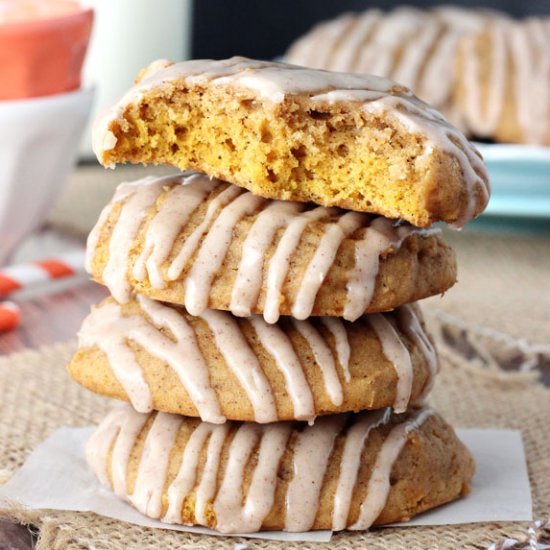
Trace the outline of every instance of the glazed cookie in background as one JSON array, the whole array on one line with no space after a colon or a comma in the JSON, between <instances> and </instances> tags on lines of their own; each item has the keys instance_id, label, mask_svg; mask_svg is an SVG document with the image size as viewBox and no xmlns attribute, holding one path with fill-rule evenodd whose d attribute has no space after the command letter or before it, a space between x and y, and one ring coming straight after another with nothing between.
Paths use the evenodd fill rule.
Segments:
<instances>
[{"instance_id":1,"label":"glazed cookie in background","mask_svg":"<svg viewBox=\"0 0 550 550\"><path fill-rule=\"evenodd\" d=\"M360 13L346 13L337 18L317 24L308 32L293 43L285 55L285 60L293 64L328 70L384 76L411 88L416 95L441 111L454 122L456 118L452 103L452 93L456 79L455 70L455 60L457 44L461 36L481 29L489 17L495 17L498 13L479 9L468 9L452 6L441 6L428 11L406 6L401 6L387 12L373 8Z\"/></svg>"},{"instance_id":2,"label":"glazed cookie in background","mask_svg":"<svg viewBox=\"0 0 550 550\"><path fill-rule=\"evenodd\" d=\"M362 213L348 212L335 208L316 207L312 204L266 200L238 187L196 173L161 178L150 178L120 185L110 204L106 206L88 239L87 268L95 280L106 285L119 302L127 302L133 290L154 299L184 305L191 314L199 315L208 308L227 310L241 317L260 312L268 322L276 322L281 314L303 319L311 315L342 316L348 320L355 320L366 312L383 311L445 291L456 282L456 268L454 252L443 240L439 229L418 229L408 224Z\"/></svg>"},{"instance_id":3,"label":"glazed cookie in background","mask_svg":"<svg viewBox=\"0 0 550 550\"><path fill-rule=\"evenodd\" d=\"M277 423L265 425L231 422L216 426L180 416L161 413L141 414L124 405L110 413L89 440L86 451L88 462L100 481L147 516L171 523L204 525L225 533L267 530L305 531L314 529L363 530L375 525L405 520L421 512L456 499L467 493L475 466L470 454L443 419L430 409L420 409L401 415L391 415L389 409L367 413L331 416L320 419L312 426L302 423Z\"/></svg>"},{"instance_id":4,"label":"glazed cookie in background","mask_svg":"<svg viewBox=\"0 0 550 550\"><path fill-rule=\"evenodd\" d=\"M268 325L259 315L240 320L227 312L209 310L198 317L191 316L183 309L139 297L124 305L119 305L111 297L94 307L79 332L79 349L68 368L70 374L78 383L99 394L130 401L135 409L141 412L156 410L190 416L199 416L205 421L220 423L227 419L265 423L283 420L313 420L319 415L392 406L398 412L403 412L409 404L424 399L431 388L438 366L437 356L426 330L419 310L414 306L404 306L390 313L364 316L353 323L327 317L301 321L285 318L275 325Z\"/></svg>"},{"instance_id":5,"label":"glazed cookie in background","mask_svg":"<svg viewBox=\"0 0 550 550\"><path fill-rule=\"evenodd\" d=\"M478 33L466 36L461 40L458 59L458 84L456 90L457 102L463 115L469 133L479 138L491 138L495 141L544 145L550 145L550 18L529 18L522 21L494 20Z\"/></svg>"},{"instance_id":6,"label":"glazed cookie in background","mask_svg":"<svg viewBox=\"0 0 550 550\"><path fill-rule=\"evenodd\" d=\"M195 169L246 188L259 196L290 201L309 201L322 205L375 213L392 218L401 218L423 228L439 220L461 226L483 211L489 198L487 173L479 152L435 110L416 98L407 88L380 77L330 72L236 57L224 61L194 60L180 63L156 62L140 74L138 83L116 104L97 120L94 129L94 149L102 165L113 166L118 162L135 162L173 165L183 169Z\"/></svg>"}]
</instances>

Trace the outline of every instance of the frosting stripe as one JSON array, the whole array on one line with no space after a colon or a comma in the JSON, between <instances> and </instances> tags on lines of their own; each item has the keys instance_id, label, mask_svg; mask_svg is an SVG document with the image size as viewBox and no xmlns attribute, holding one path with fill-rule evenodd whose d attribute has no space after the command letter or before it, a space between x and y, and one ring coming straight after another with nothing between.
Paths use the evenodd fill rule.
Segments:
<instances>
[{"instance_id":1,"label":"frosting stripe","mask_svg":"<svg viewBox=\"0 0 550 550\"><path fill-rule=\"evenodd\" d=\"M222 264L233 237L232 232L235 225L241 218L255 212L266 200L250 193L245 193L233 201L230 205L223 209L211 228L206 235L191 269L187 277L185 293L185 306L192 315L199 315L208 307L208 298L213 279Z\"/></svg>"},{"instance_id":2,"label":"frosting stripe","mask_svg":"<svg viewBox=\"0 0 550 550\"><path fill-rule=\"evenodd\" d=\"M348 522L348 518L352 497L359 471L361 458L365 444L372 429L388 422L391 414L391 407L376 412L359 415L357 421L348 431L343 451L338 482L334 497L333 524L333 530L344 530Z\"/></svg>"},{"instance_id":3,"label":"frosting stripe","mask_svg":"<svg viewBox=\"0 0 550 550\"><path fill-rule=\"evenodd\" d=\"M237 322L230 315L214 310L207 310L201 316L207 323L215 338L217 346L222 354L227 364L238 379L252 403L255 413L255 420L261 423L277 421L277 412L271 387L261 368L257 357L248 344Z\"/></svg>"},{"instance_id":4,"label":"frosting stripe","mask_svg":"<svg viewBox=\"0 0 550 550\"><path fill-rule=\"evenodd\" d=\"M294 407L294 417L298 420L305 420L312 421L315 417L314 401L312 393L298 358L287 335L277 325L267 325L259 316L253 316L247 320L252 324L262 346L271 354L284 377L287 391Z\"/></svg>"},{"instance_id":5,"label":"frosting stripe","mask_svg":"<svg viewBox=\"0 0 550 550\"><path fill-rule=\"evenodd\" d=\"M363 225L368 217L364 214L353 212L347 212L335 223L329 225L324 234L308 266L301 282L299 290L292 308L292 314L295 319L302 320L309 317L313 308L316 296L334 260L339 247L342 241Z\"/></svg>"},{"instance_id":6,"label":"frosting stripe","mask_svg":"<svg viewBox=\"0 0 550 550\"><path fill-rule=\"evenodd\" d=\"M341 319L334 317L321 317L321 321L323 324L330 332L334 338L336 351L339 363L342 368L344 375L345 382L350 382L351 376L349 366L351 350L346 330Z\"/></svg>"},{"instance_id":7,"label":"frosting stripe","mask_svg":"<svg viewBox=\"0 0 550 550\"><path fill-rule=\"evenodd\" d=\"M307 321L299 321L294 319L293 324L296 329L307 342L311 349L316 362L319 366L324 380L325 390L334 404L338 406L342 404L343 400L343 389L339 379L333 355L329 347L316 329Z\"/></svg>"},{"instance_id":8,"label":"frosting stripe","mask_svg":"<svg viewBox=\"0 0 550 550\"><path fill-rule=\"evenodd\" d=\"M390 477L393 466L407 441L409 433L420 426L434 412L430 409L423 409L410 420L393 428L389 435L385 439L377 456L373 470L369 479L366 498L361 505L358 520L348 528L354 530L363 530L369 528L380 514L386 503L390 489Z\"/></svg>"},{"instance_id":9,"label":"frosting stripe","mask_svg":"<svg viewBox=\"0 0 550 550\"><path fill-rule=\"evenodd\" d=\"M164 485L167 476L167 472L170 455L167 451L174 446L176 436L183 421L183 417L162 413L157 413L146 438L139 464L134 490L130 497L132 503L143 514L156 519L160 518L162 506L162 497Z\"/></svg>"},{"instance_id":10,"label":"frosting stripe","mask_svg":"<svg viewBox=\"0 0 550 550\"><path fill-rule=\"evenodd\" d=\"M412 363L409 351L403 343L396 330L383 314L373 314L366 317L381 342L384 353L388 359L394 366L398 379L396 389L396 394L393 407L396 412L400 413L406 411L409 402L412 389L413 375Z\"/></svg>"}]
</instances>

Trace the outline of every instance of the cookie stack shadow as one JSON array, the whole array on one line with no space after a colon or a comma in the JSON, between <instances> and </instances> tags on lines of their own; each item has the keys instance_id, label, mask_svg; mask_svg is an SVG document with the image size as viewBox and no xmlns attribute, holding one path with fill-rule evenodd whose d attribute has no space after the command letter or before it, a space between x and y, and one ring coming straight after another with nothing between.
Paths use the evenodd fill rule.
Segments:
<instances>
[{"instance_id":1,"label":"cookie stack shadow","mask_svg":"<svg viewBox=\"0 0 550 550\"><path fill-rule=\"evenodd\" d=\"M157 62L143 72L139 83L96 124L95 150L104 165L125 161L167 164L197 171L121 184L88 238L87 268L95 280L107 286L112 296L93 308L79 332L79 348L68 369L73 379L92 391L127 402L116 407L99 426L87 445L87 459L101 482L146 515L166 522L208 526L226 533L263 530L362 529L407 518L467 494L475 462L447 423L425 404L438 369L437 354L416 301L446 291L457 280L454 254L432 222L464 223L483 209L488 199L486 174L480 158L459 132L403 88L388 81L234 58L226 61ZM370 165L369 157L379 165L366 186L353 177L343 190L329 187ZM297 167L281 182L285 145ZM340 138L347 160L327 148L335 133ZM328 137L311 146L330 119L335 120ZM285 132L303 115L299 133ZM386 212L400 212L399 220L383 217ZM311 172L312 153L321 176ZM329 183L321 181L326 169L332 174ZM291 139L303 140L298 154ZM355 141L366 153L355 156ZM403 165L407 175L395 177ZM224 121L241 121L235 128Z\"/></svg>"}]
</instances>

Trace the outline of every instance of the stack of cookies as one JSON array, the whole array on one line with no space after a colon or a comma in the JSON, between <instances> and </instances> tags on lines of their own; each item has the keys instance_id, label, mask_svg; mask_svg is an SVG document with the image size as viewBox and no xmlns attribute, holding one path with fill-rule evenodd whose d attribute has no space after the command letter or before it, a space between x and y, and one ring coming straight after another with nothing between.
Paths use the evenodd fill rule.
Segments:
<instances>
[{"instance_id":1,"label":"stack of cookies","mask_svg":"<svg viewBox=\"0 0 550 550\"><path fill-rule=\"evenodd\" d=\"M455 257L433 222L441 221L460 226L483 210L488 200L487 176L479 153L439 113L419 100L407 89L385 79L307 69L234 57L224 61L156 62L141 73L135 86L96 123L94 139L98 159L108 167L122 161L167 164L189 171L120 185L89 237L87 267L95 280L107 286L113 295L94 308L79 333L79 348L69 367L71 377L90 390L128 402L111 411L87 444L87 459L101 481L146 515L166 522L203 525L225 532L251 532L261 530L361 529L406 518L466 494L475 467L471 456L442 418L424 404L438 368L438 358L415 301L446 291L456 280Z\"/></svg>"}]
</instances>

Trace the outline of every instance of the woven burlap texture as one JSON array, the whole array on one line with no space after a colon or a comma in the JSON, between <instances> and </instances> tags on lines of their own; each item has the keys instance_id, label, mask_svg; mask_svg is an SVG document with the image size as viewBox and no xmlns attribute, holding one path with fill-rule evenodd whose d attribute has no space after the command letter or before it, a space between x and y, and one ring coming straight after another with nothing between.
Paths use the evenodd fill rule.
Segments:
<instances>
[{"instance_id":1,"label":"woven burlap texture","mask_svg":"<svg viewBox=\"0 0 550 550\"><path fill-rule=\"evenodd\" d=\"M441 350L442 369L430 401L450 423L460 427L494 427L520 429L523 435L533 496L535 519L550 516L550 439L547 434L550 415L550 391L539 382L545 361L537 369L533 357L527 357L521 343L515 348L512 340L500 340L492 335L469 333L468 329L444 316L429 317ZM37 351L29 351L0 359L0 474L0 483L6 480L24 461L29 452L60 426L84 426L99 422L112 403L81 388L69 379L64 368L76 344L70 343ZM14 508L0 514L36 527L40 533L36 549L144 549L231 548L240 540L232 538L203 536L137 527L88 513L29 511ZM250 548L294 548L303 550L327 547L338 549L373 549L484 548L506 537L524 539L528 524L504 522L453 526L378 529L372 532L335 534L329 546L319 543L278 543L257 540L245 541ZM502 368L513 369L503 373Z\"/></svg>"}]
</instances>

